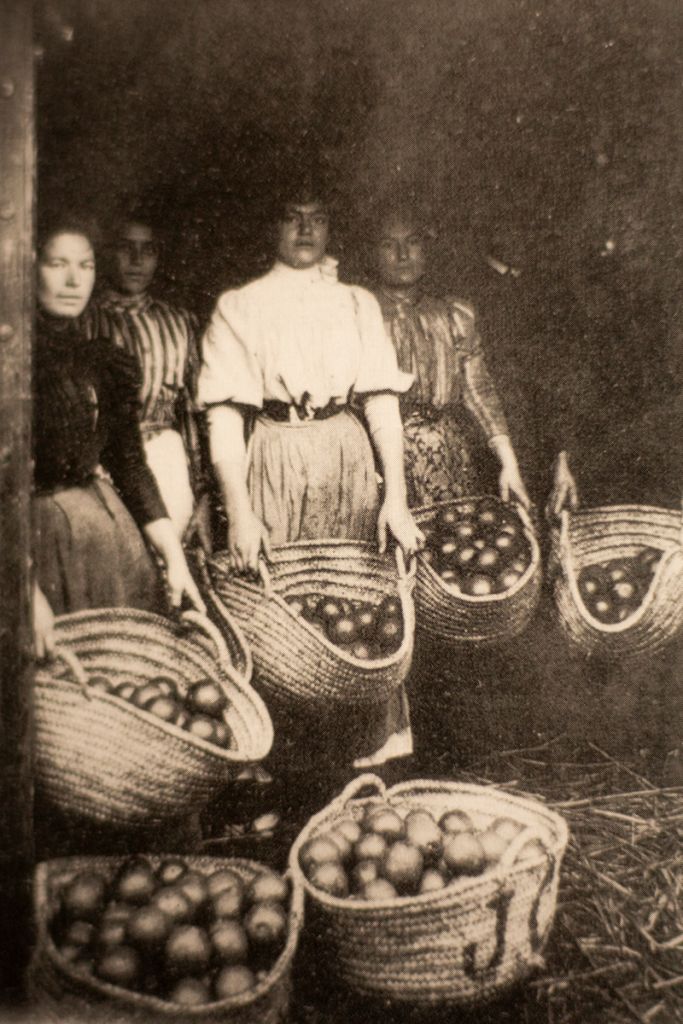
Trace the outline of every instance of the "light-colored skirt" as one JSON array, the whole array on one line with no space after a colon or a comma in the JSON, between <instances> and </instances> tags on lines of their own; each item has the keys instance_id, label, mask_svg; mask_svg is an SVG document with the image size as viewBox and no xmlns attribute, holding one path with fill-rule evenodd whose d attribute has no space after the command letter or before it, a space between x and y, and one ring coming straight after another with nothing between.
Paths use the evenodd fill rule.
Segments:
<instances>
[{"instance_id":1,"label":"light-colored skirt","mask_svg":"<svg viewBox=\"0 0 683 1024\"><path fill-rule=\"evenodd\" d=\"M84 486L66 488L35 497L33 503L34 535L34 561L37 580L56 615L96 607L129 607L153 611L160 611L162 594L161 582L141 533L117 493L108 481L96 478Z\"/></svg>"},{"instance_id":2,"label":"light-colored skirt","mask_svg":"<svg viewBox=\"0 0 683 1024\"><path fill-rule=\"evenodd\" d=\"M325 419L293 423L276 421L264 416L258 416L249 442L248 465L248 484L254 511L269 529L272 543L279 544L302 539L342 538L373 542L376 538L379 495L373 452L366 430L352 412L345 410ZM364 758L362 766L382 763L392 757L404 755L412 751L407 697L402 687L389 701L371 705L360 713L354 710L335 714L333 723L289 722L292 757L306 743L309 756L315 747L315 736L325 737L322 756L338 764Z\"/></svg>"},{"instance_id":3,"label":"light-colored skirt","mask_svg":"<svg viewBox=\"0 0 683 1024\"><path fill-rule=\"evenodd\" d=\"M249 442L248 465L248 485L254 511L269 529L272 543L278 544L301 539L343 538L369 541L375 538L379 501L373 454L366 430L352 412L344 410L326 419L293 423L276 421L264 416L258 416Z\"/></svg>"}]
</instances>

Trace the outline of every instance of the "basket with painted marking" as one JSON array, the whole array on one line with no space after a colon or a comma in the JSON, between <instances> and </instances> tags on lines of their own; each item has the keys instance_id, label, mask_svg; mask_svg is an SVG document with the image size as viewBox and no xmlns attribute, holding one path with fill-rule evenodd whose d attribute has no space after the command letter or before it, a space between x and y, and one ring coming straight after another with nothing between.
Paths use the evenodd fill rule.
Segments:
<instances>
[{"instance_id":1,"label":"basket with painted marking","mask_svg":"<svg viewBox=\"0 0 683 1024\"><path fill-rule=\"evenodd\" d=\"M532 618L540 596L541 578L540 550L532 522L523 506L506 504L496 498L488 496L453 500L415 509L414 516L426 535L425 551L418 553L415 592L416 621L419 633L436 643L457 646L463 642L498 643L521 633Z\"/></svg>"},{"instance_id":2,"label":"basket with painted marking","mask_svg":"<svg viewBox=\"0 0 683 1024\"><path fill-rule=\"evenodd\" d=\"M311 819L294 843L290 855L290 870L305 888L311 912L310 926L317 930L331 970L355 991L403 1003L468 1005L489 999L543 965L542 953L555 913L560 865L569 835L564 820L539 802L485 786L433 781L409 781L386 790L381 780L371 775L358 777L331 804ZM311 881L302 867L307 858L324 855L310 851L309 839L323 837L347 819L367 822L370 810L387 806L404 822L410 811L425 811L438 823L446 813L467 814L473 830L503 830L505 821L513 833L497 863L475 876L459 875L434 891L380 898L352 885L350 896L329 895ZM366 857L368 849L353 845L349 867L357 856ZM387 854L380 871L386 871ZM361 795L370 788L373 795Z\"/></svg>"},{"instance_id":3,"label":"basket with painted marking","mask_svg":"<svg viewBox=\"0 0 683 1024\"><path fill-rule=\"evenodd\" d=\"M226 552L205 561L198 559L200 585L208 606L218 624L233 616L246 635L254 661L255 683L266 699L296 710L332 709L336 706L354 706L385 700L404 682L411 664L414 636L413 575L406 573L400 553L381 556L370 545L342 540L292 542L275 548L268 565L262 564L262 579L256 583L231 571ZM377 605L389 596L395 597L403 634L393 650L375 658L359 657L347 646L335 643L295 608L297 599L313 594L349 602L360 602Z\"/></svg>"},{"instance_id":4,"label":"basket with painted marking","mask_svg":"<svg viewBox=\"0 0 683 1024\"><path fill-rule=\"evenodd\" d=\"M575 511L564 509L561 513L559 526L553 533L554 594L560 621L569 636L586 654L608 659L632 657L657 651L678 635L683 627L683 518L680 511L641 505L615 505ZM620 622L602 622L581 587L582 574L591 567L637 558L644 551L651 551L656 558L646 591Z\"/></svg>"},{"instance_id":5,"label":"basket with painted marking","mask_svg":"<svg viewBox=\"0 0 683 1024\"><path fill-rule=\"evenodd\" d=\"M36 782L48 799L62 810L112 824L148 827L156 821L194 812L247 764L261 761L269 752L273 738L272 723L263 701L242 676L234 670L222 635L209 620L195 612L186 612L180 624L154 614L128 609L113 608L83 611L58 617L55 628L58 656L54 663L39 667L35 682ZM221 714L227 741L222 747L115 694L90 683L98 680L111 688L126 682L133 691L160 677L166 679L179 697L184 697L193 682L206 679L216 686L226 705Z\"/></svg>"},{"instance_id":6,"label":"basket with painted marking","mask_svg":"<svg viewBox=\"0 0 683 1024\"><path fill-rule=\"evenodd\" d=\"M303 919L303 897L298 883L291 885L288 899L286 936L274 963L256 977L256 984L242 993L196 1005L183 1005L170 1001L157 983L152 993L116 985L98 978L92 966L103 951L91 943L80 953L80 959L66 956L72 950L59 948L55 941L55 929L60 913L60 895L71 880L81 872L95 872L111 883L124 859L113 857L71 857L41 863L36 869L33 894L36 940L27 980L33 1010L41 1014L40 1021L67 1024L124 1024L175 1021L184 1024L195 1021L205 1024L280 1024L287 1019L291 987L290 972ZM239 875L246 886L265 868L251 860L188 856L182 858L190 871L206 876L226 869ZM164 858L149 855L146 860L156 871ZM149 966L158 969L157 961L151 960ZM163 973L158 980L166 983Z\"/></svg>"}]
</instances>

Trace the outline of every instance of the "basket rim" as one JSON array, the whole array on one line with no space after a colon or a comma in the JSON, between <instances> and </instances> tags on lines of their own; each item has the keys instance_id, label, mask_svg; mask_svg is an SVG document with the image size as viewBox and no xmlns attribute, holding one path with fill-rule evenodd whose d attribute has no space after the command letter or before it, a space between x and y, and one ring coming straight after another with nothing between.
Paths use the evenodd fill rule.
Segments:
<instances>
[{"instance_id":1,"label":"basket rim","mask_svg":"<svg viewBox=\"0 0 683 1024\"><path fill-rule=\"evenodd\" d=\"M331 823L336 816L335 811L339 811L355 800L359 803L371 803L376 797L342 799L343 792L308 821L291 846L289 858L289 869L302 887L315 901L333 909L352 911L371 916L378 911L402 911L406 908L430 908L431 903L436 905L475 890L480 886L502 881L536 868L544 859L544 854L500 871L493 871L452 881L443 889L421 894L394 897L370 902L354 896L334 897L313 886L301 868L298 857L300 849L318 825L322 825L328 817ZM380 791L380 801L391 803L393 797L399 799L417 786L426 792L465 793L474 797L491 792L504 796L520 808L538 813L539 809L552 821L557 833L558 861L562 857L569 839L569 828L564 817L536 799L520 796L494 786L453 782L449 780L411 780Z\"/></svg>"},{"instance_id":2,"label":"basket rim","mask_svg":"<svg viewBox=\"0 0 683 1024\"><path fill-rule=\"evenodd\" d=\"M402 616L404 625L402 642L395 652L382 658L371 659L361 659L344 651L292 610L291 606L273 589L269 594L262 586L238 576L229 578L231 584L258 596L260 600L273 601L292 619L292 625L302 627L308 635L321 644L324 649L352 667L361 669L366 673L385 669L402 660L412 647L412 628L414 624L414 610L408 582L398 578L396 591L401 600ZM273 548L273 553L285 549L302 549L306 546L315 550L325 545L331 550L333 546L345 545L357 549L367 549L368 554L377 555L371 545L360 542L338 541L334 540L319 542L304 541L290 542ZM212 590L212 597L220 607L221 611L229 614L221 597L214 586L210 576L211 570L221 571L216 564L216 559L225 555L223 551L208 559L208 582ZM357 557L361 557L367 552L356 550Z\"/></svg>"},{"instance_id":3,"label":"basket rim","mask_svg":"<svg viewBox=\"0 0 683 1024\"><path fill-rule=\"evenodd\" d=\"M676 511L655 506L623 504L625 505L598 506L577 510L563 509L561 515L561 524L553 529L553 544L564 572L573 602L579 614L588 625L597 632L606 635L618 636L639 624L649 611L653 601L655 589L668 566L675 556L683 553L683 534L679 543L667 542L661 550L661 556L658 560L650 583L642 601L625 620L615 623L604 623L589 611L581 595L578 584L578 573L571 536L571 521L572 517L576 520L588 515L597 515L608 521L615 516L635 511L641 511L661 513L680 518Z\"/></svg>"},{"instance_id":4,"label":"basket rim","mask_svg":"<svg viewBox=\"0 0 683 1024\"><path fill-rule=\"evenodd\" d=\"M245 763L244 751L227 750L189 733L172 723L163 720L117 695L97 692L90 693L90 700L103 700L121 712L157 727L162 733L182 742L187 746L200 750L218 762L242 764L260 761L268 755L274 740L273 724L265 702L257 692L243 676L226 663L213 658L188 635L174 637L174 641L199 649L202 655L211 660L211 671L227 699L231 701L231 695L224 680L232 684L258 715L262 727L256 730L252 739L256 748ZM118 621L147 621L167 631L172 631L173 623L162 616L133 609L88 609L59 616L55 619L55 627L58 632L60 626L79 626L90 621L101 621L103 612ZM34 686L51 690L62 688L64 692L85 697L79 684L61 676L50 675L49 668L38 667L35 675ZM110 616L110 612L119 613L114 616ZM154 638L151 642L161 643Z\"/></svg>"},{"instance_id":5,"label":"basket rim","mask_svg":"<svg viewBox=\"0 0 683 1024\"><path fill-rule=\"evenodd\" d=\"M522 506L517 502L513 502L516 513L522 524L524 535L530 544L531 558L526 570L513 586L503 592L486 595L468 595L459 590L448 586L429 563L422 556L422 552L416 553L420 565L448 596L454 597L474 606L500 602L515 595L528 584L540 567L540 545L531 524L527 524L519 513ZM436 510L447 507L495 498L493 495L480 495L470 497L437 502L414 509L413 513L418 523ZM502 499L496 498L501 504L505 504Z\"/></svg>"},{"instance_id":6,"label":"basket rim","mask_svg":"<svg viewBox=\"0 0 683 1024\"><path fill-rule=\"evenodd\" d=\"M304 897L302 887L289 870L280 874L290 882L290 903L287 916L288 920L287 940L279 956L266 976L248 992L192 1007L185 1007L149 994L135 992L99 979L78 973L66 959L62 957L54 943L48 926L47 913L40 913L40 903L46 908L49 897L48 884L51 867L72 865L76 870L105 862L113 868L125 862L128 856L108 856L100 857L74 856L45 861L38 864L34 872L34 921L39 936L35 947L44 949L53 963L74 982L84 985L86 989L114 997L130 1006L152 1010L163 1010L168 1018L194 1018L199 1020L219 1009L236 1009L251 1005L267 994L279 981L290 966L303 924L304 912ZM217 870L234 866L257 871L273 870L264 864L247 858L222 858L198 855L148 854L147 858L152 861L179 856L191 867L215 865Z\"/></svg>"}]
</instances>

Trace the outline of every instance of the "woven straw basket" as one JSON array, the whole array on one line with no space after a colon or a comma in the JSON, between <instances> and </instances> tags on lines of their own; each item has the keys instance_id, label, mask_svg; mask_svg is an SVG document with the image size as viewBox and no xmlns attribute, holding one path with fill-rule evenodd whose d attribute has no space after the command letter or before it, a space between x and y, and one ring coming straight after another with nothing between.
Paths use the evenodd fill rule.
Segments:
<instances>
[{"instance_id":1,"label":"woven straw basket","mask_svg":"<svg viewBox=\"0 0 683 1024\"><path fill-rule=\"evenodd\" d=\"M569 837L565 821L539 803L488 787L435 781L411 781L385 790L382 782L373 775L358 776L326 809L314 816L296 840L290 854L290 871L304 886L315 912L314 925L320 926L332 967L353 990L397 1001L419 1004L471 1004L489 999L543 964L540 954L549 933L556 906L560 863ZM329 830L341 817L361 818L367 805L379 800L403 814L414 808L425 808L438 820L447 810L465 810L479 830L498 817L511 818L526 827L508 848L499 865L482 875L455 882L436 892L369 903L356 897L342 899L326 895L307 881L299 865L299 851L308 838ZM532 837L540 840L546 852L515 865L511 863L522 845ZM378 796L359 799L358 794L370 785Z\"/></svg>"},{"instance_id":2,"label":"woven straw basket","mask_svg":"<svg viewBox=\"0 0 683 1024\"><path fill-rule=\"evenodd\" d=\"M554 582L555 599L561 623L572 640L587 654L609 659L631 657L658 650L678 634L683 626L683 517L679 511L640 505L616 505L572 512L563 509L559 528L553 533L553 561L557 570ZM580 595L577 580L582 567L618 558L630 557L646 546L659 549L662 553L646 596L635 612L621 623L603 624L589 613Z\"/></svg>"},{"instance_id":3,"label":"woven straw basket","mask_svg":"<svg viewBox=\"0 0 683 1024\"><path fill-rule=\"evenodd\" d=\"M44 1024L51 1022L62 1024L121 1024L177 1021L186 1024L195 1021L205 1024L279 1024L287 1020L291 986L290 973L303 919L303 895L297 883L292 886L286 945L269 974L252 990L228 999L197 1007L175 1005L154 996L136 993L79 973L57 950L49 931L50 922L58 907L58 891L77 873L85 869L97 870L111 878L121 863L123 858L106 857L73 857L44 862L36 868L33 897L36 931L36 945L28 972L29 997L41 1017L30 1017ZM183 858L191 869L206 875L223 868L234 870L248 883L264 867L251 860L187 856ZM160 863L161 857L148 856L154 868Z\"/></svg>"},{"instance_id":4,"label":"woven straw basket","mask_svg":"<svg viewBox=\"0 0 683 1024\"><path fill-rule=\"evenodd\" d=\"M59 661L38 671L35 684L36 780L49 799L63 810L113 824L148 827L156 821L195 811L248 763L257 762L266 756L274 740L271 719L262 701L245 679L234 671L222 635L209 620L195 612L187 612L179 624L156 615L130 609L98 609L58 617L55 629ZM103 675L115 683L126 679L141 685L159 674L173 679L182 695L193 681L207 677L219 684L230 702L224 716L238 748L226 751L113 695L88 692L87 677L94 674Z\"/></svg>"},{"instance_id":5,"label":"woven straw basket","mask_svg":"<svg viewBox=\"0 0 683 1024\"><path fill-rule=\"evenodd\" d=\"M399 550L395 561L389 556L380 556L368 545L342 540L291 543L274 548L268 568L262 562L262 579L258 585L232 573L223 553L200 565L200 582L207 604L219 623L231 615L239 622L251 647L255 669L255 681L267 700L274 700L281 707L313 710L323 706L328 712L335 704L348 706L387 699L407 677L412 657L415 619L412 596L413 576L406 573ZM285 598L314 593L348 599L376 602L391 593L401 599L404 634L400 648L389 656L371 661L355 658L335 646L292 610Z\"/></svg>"},{"instance_id":6,"label":"woven straw basket","mask_svg":"<svg viewBox=\"0 0 683 1024\"><path fill-rule=\"evenodd\" d=\"M461 594L445 584L433 568L419 554L415 592L416 617L419 631L431 640L444 644L458 645L463 642L497 643L518 635L526 628L534 613L539 599L542 580L540 550L533 526L525 509L517 504L516 513L522 523L525 537L531 549L531 560L527 569L514 586L502 593L481 596ZM426 522L441 510L478 502L482 498L467 498L425 506L415 510L414 515L419 525Z\"/></svg>"}]
</instances>

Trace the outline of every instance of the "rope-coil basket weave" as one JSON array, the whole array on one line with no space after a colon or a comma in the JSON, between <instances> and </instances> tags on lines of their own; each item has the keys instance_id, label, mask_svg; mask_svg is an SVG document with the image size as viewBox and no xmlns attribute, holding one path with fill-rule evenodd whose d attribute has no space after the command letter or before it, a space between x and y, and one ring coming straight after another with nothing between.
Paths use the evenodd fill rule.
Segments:
<instances>
[{"instance_id":1,"label":"rope-coil basket weave","mask_svg":"<svg viewBox=\"0 0 683 1024\"><path fill-rule=\"evenodd\" d=\"M35 681L36 781L49 800L66 812L117 825L150 827L154 822L196 811L225 783L235 777L246 764L258 762L268 754L273 740L273 727L265 704L241 674L235 672L221 632L205 617L196 612L185 612L180 623L136 609L110 608L82 611L58 617L55 626L58 660L38 670ZM217 683L229 701L223 719L232 733L234 749L223 749L153 715L116 695L88 690L88 677L102 675L115 683L127 680L139 686L160 675L173 679L181 696L201 677Z\"/></svg>"},{"instance_id":2,"label":"rope-coil basket weave","mask_svg":"<svg viewBox=\"0 0 683 1024\"><path fill-rule=\"evenodd\" d=\"M332 803L308 822L290 851L290 871L304 886L329 959L329 967L357 992L406 1003L468 1005L490 999L544 964L541 954L551 927L556 907L560 864L569 837L565 820L536 801L485 786L423 780L402 783L386 790L381 780L370 774L356 778ZM299 865L299 853L306 840L329 830L343 817L362 818L368 804L389 804L402 815L418 807L429 811L437 821L446 811L465 810L478 830L488 827L498 817L511 818L524 827L503 856L498 866L479 876L460 879L435 892L370 902L355 896L343 899L327 895L308 881ZM514 857L531 837L538 839L544 852L515 864ZM360 793L370 786L377 794L361 798Z\"/></svg>"},{"instance_id":3,"label":"rope-coil basket weave","mask_svg":"<svg viewBox=\"0 0 683 1024\"><path fill-rule=\"evenodd\" d=\"M94 1021L103 1024L154 1024L174 1021L185 1024L196 1021L202 1024L278 1024L287 1019L291 987L291 968L303 919L303 894L297 883L291 886L286 943L281 954L267 975L252 990L227 999L193 1007L177 1005L154 996L127 990L82 973L60 954L52 938L50 926L59 905L59 892L79 871L95 870L111 879L125 858L107 857L72 857L48 861L38 865L35 873L33 898L36 933L36 942L27 977L30 1002L41 1013L40 1020L46 1024L89 1024ZM184 856L190 869L205 875L226 868L238 873L247 884L264 868L260 863L245 859ZM149 855L148 859L155 869L163 858Z\"/></svg>"},{"instance_id":4,"label":"rope-coil basket weave","mask_svg":"<svg viewBox=\"0 0 683 1024\"><path fill-rule=\"evenodd\" d=\"M412 659L415 619L412 596L413 576L406 572L399 549L394 560L391 555L380 556L369 544L341 540L293 542L274 548L267 567L262 561L260 582L254 583L232 571L224 552L207 561L199 560L200 585L208 607L219 624L231 615L241 627L252 651L256 684L267 699L299 710L359 705L386 700L406 679ZM400 597L404 635L399 648L388 656L371 660L359 659L335 646L289 606L287 599L311 593L376 603L389 594Z\"/></svg>"},{"instance_id":5,"label":"rope-coil basket weave","mask_svg":"<svg viewBox=\"0 0 683 1024\"><path fill-rule=\"evenodd\" d=\"M680 511L641 505L614 505L575 511L561 510L559 527L553 531L554 594L560 622L571 639L587 654L608 659L631 657L660 650L683 629L683 517ZM646 546L662 551L649 587L641 603L629 617L618 623L603 623L593 616L583 602L578 585L578 576L584 567L616 559L633 557Z\"/></svg>"},{"instance_id":6,"label":"rope-coil basket weave","mask_svg":"<svg viewBox=\"0 0 683 1024\"><path fill-rule=\"evenodd\" d=\"M418 552L415 594L416 618L419 632L431 640L446 645L473 642L480 644L495 644L519 635L526 627L533 616L539 600L542 578L540 548L533 525L526 510L520 505L515 505L515 512L521 523L524 537L529 546L531 556L529 565L517 582L506 591L483 596L462 594L446 584L430 564ZM418 525L426 524L442 510L455 509L483 501L480 496L437 503L416 509L414 515Z\"/></svg>"}]
</instances>

